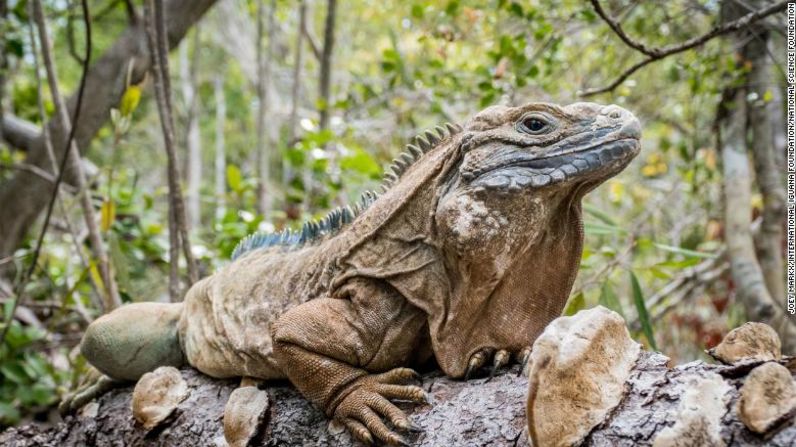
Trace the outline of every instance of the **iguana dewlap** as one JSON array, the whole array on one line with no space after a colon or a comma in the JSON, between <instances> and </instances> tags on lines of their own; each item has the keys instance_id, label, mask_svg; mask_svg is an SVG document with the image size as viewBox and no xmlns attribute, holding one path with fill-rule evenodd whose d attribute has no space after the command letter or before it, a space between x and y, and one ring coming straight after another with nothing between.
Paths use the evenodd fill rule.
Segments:
<instances>
[{"instance_id":1,"label":"iguana dewlap","mask_svg":"<svg viewBox=\"0 0 796 447\"><path fill-rule=\"evenodd\" d=\"M188 364L214 377L248 376L265 379L287 378L307 397L363 441L403 442L393 430L411 429L411 423L390 399L423 400L423 390L405 383L415 374L410 368L434 358L447 375L463 378L489 361L497 368L514 359L521 361L546 324L559 315L571 289L581 257L582 241L581 197L622 170L639 151L640 124L632 114L620 107L581 103L564 106L534 102L520 107L491 107L476 115L462 127L449 125L423 135L396 161L385 180L384 194L366 193L360 205L338 209L321 221L305 224L301 231L253 236L243 241L233 262L191 288L182 304L139 303L125 306L95 321L86 332L81 351L94 366L114 379L134 380L158 366Z\"/></svg>"}]
</instances>

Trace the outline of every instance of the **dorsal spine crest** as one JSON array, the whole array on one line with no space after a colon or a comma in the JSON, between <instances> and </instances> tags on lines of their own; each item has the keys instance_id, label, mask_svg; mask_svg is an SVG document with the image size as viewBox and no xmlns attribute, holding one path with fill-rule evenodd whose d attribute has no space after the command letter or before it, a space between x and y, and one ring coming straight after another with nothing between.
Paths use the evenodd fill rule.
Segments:
<instances>
[{"instance_id":1,"label":"dorsal spine crest","mask_svg":"<svg viewBox=\"0 0 796 447\"><path fill-rule=\"evenodd\" d=\"M278 246L282 246L286 248L296 248L318 240L328 235L333 235L352 222L378 199L380 194L373 191L365 191L361 196L359 201L352 206L344 206L336 208L319 220L304 222L300 230L295 231L288 229L276 232L258 232L247 236L241 240L232 252L231 259L235 260L243 254L257 249ZM438 145L441 141L462 131L462 126L445 122L444 126L436 126L433 131L429 129L414 138L414 143L406 145L406 150L397 156L387 169L380 187L382 194L398 182L405 172L426 153Z\"/></svg>"}]
</instances>

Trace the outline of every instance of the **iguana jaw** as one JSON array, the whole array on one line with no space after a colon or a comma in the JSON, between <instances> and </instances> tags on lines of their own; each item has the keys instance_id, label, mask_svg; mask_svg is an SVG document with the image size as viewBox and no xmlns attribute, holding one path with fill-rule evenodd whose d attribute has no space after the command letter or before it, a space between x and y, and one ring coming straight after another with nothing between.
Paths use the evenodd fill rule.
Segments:
<instances>
[{"instance_id":1,"label":"iguana jaw","mask_svg":"<svg viewBox=\"0 0 796 447\"><path fill-rule=\"evenodd\" d=\"M524 189L548 188L563 183L581 184L586 182L597 184L621 171L639 151L640 123L631 113L617 106L604 106L588 103L579 103L564 107L545 104L530 104L521 108L496 109L483 118L476 117L466 128L463 146L464 159L459 171L464 187L514 193ZM538 119L545 127L537 134L530 133L524 126L528 121Z\"/></svg>"},{"instance_id":2,"label":"iguana jaw","mask_svg":"<svg viewBox=\"0 0 796 447\"><path fill-rule=\"evenodd\" d=\"M601 143L565 153L542 157L529 157L521 153L507 160L501 165L487 167L485 171L476 174L470 184L475 187L481 187L515 192L528 187L538 188L556 185L571 180L592 180L597 177L610 176L624 168L629 161L638 153L639 143L637 139L626 138L605 143Z\"/></svg>"}]
</instances>

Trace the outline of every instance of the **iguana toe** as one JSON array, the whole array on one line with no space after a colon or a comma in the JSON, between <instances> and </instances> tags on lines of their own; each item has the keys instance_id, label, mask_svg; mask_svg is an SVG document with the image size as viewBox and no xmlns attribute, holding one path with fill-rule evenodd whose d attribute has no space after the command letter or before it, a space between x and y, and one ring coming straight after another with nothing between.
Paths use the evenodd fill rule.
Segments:
<instances>
[{"instance_id":1,"label":"iguana toe","mask_svg":"<svg viewBox=\"0 0 796 447\"><path fill-rule=\"evenodd\" d=\"M524 348L518 353L517 357L520 368L517 375L518 377L523 374L526 368L531 352L531 347L529 346Z\"/></svg>"},{"instance_id":2,"label":"iguana toe","mask_svg":"<svg viewBox=\"0 0 796 447\"><path fill-rule=\"evenodd\" d=\"M355 439L368 446L373 445L374 441L372 436L367 428L361 423L355 420L351 419L347 419L343 421L344 424Z\"/></svg>"},{"instance_id":3,"label":"iguana toe","mask_svg":"<svg viewBox=\"0 0 796 447\"><path fill-rule=\"evenodd\" d=\"M464 379L469 380L474 372L482 367L486 363L488 352L487 350L482 350L477 352L471 356L466 370Z\"/></svg>"},{"instance_id":4,"label":"iguana toe","mask_svg":"<svg viewBox=\"0 0 796 447\"><path fill-rule=\"evenodd\" d=\"M92 400L101 396L111 390L122 385L124 382L120 381L116 381L104 375L99 375L91 380L87 385L71 394L64 397L58 407L59 413L63 416L70 414L78 410Z\"/></svg>"},{"instance_id":5,"label":"iguana toe","mask_svg":"<svg viewBox=\"0 0 796 447\"><path fill-rule=\"evenodd\" d=\"M375 391L386 398L391 399L405 400L417 403L427 403L428 401L425 391L421 387L409 385L379 384L375 386Z\"/></svg>"},{"instance_id":6,"label":"iguana toe","mask_svg":"<svg viewBox=\"0 0 796 447\"><path fill-rule=\"evenodd\" d=\"M419 386L398 384L420 377L415 371L407 368L397 368L387 372L363 377L354 384L354 388L338 405L334 412L335 418L343 422L355 438L366 444L370 445L376 440L393 445L407 445L405 440L386 425L385 420L396 429L415 433L418 429L400 408L393 404L389 399L407 400L417 403L423 403L427 401L425 392Z\"/></svg>"},{"instance_id":7,"label":"iguana toe","mask_svg":"<svg viewBox=\"0 0 796 447\"><path fill-rule=\"evenodd\" d=\"M487 381L492 379L497 371L504 366L508 364L511 356L508 350L498 350L493 359L493 365L491 370Z\"/></svg>"}]
</instances>

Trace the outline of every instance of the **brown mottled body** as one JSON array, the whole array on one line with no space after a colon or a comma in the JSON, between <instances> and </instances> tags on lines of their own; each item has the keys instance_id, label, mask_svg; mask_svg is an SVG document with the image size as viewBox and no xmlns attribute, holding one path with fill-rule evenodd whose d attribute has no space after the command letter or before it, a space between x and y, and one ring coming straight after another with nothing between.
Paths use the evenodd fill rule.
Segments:
<instances>
[{"instance_id":1,"label":"brown mottled body","mask_svg":"<svg viewBox=\"0 0 796 447\"><path fill-rule=\"evenodd\" d=\"M465 377L492 359L494 368L505 365L512 356L522 362L535 338L562 310L577 272L582 246L581 198L591 189L623 169L638 152L639 121L620 107L581 103L565 107L533 102L522 107L491 107L475 116L462 128L451 127L439 137L429 133L397 161L384 194L338 231L316 232L312 242L254 248L215 274L192 286L179 311L178 338L188 364L215 377L248 376L271 379L287 377L302 393L364 441L403 442L393 429L411 429L412 424L389 399L423 400L423 390L404 383L414 376L410 368L433 357L448 376ZM104 334L122 329L124 307L89 327L83 351L93 364L111 376L121 365L107 353L112 349L129 350Z\"/></svg>"}]
</instances>

